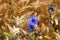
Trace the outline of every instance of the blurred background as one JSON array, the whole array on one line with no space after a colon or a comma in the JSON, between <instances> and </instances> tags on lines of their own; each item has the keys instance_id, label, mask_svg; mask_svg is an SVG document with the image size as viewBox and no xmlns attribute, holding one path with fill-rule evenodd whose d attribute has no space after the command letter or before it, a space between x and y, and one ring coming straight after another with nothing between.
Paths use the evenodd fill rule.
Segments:
<instances>
[{"instance_id":1,"label":"blurred background","mask_svg":"<svg viewBox=\"0 0 60 40\"><path fill-rule=\"evenodd\" d=\"M0 0L0 40L60 40L60 0ZM32 19L34 23L37 19L39 21L37 22L36 23L33 27L32 25L31 27L32 23L29 27L29 22L31 22ZM28 28L30 29L32 30L28 30ZM34 16L34 17L31 16L35 15ZM31 20L30 19L31 17Z\"/></svg>"}]
</instances>

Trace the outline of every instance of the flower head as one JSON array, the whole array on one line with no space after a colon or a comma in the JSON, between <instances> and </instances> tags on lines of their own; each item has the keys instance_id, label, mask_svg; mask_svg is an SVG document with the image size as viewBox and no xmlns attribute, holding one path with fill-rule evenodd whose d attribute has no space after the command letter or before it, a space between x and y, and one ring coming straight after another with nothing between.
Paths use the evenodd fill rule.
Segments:
<instances>
[{"instance_id":1,"label":"flower head","mask_svg":"<svg viewBox=\"0 0 60 40\"><path fill-rule=\"evenodd\" d=\"M52 12L56 10L56 6L50 6L48 10L49 14L50 17L52 13Z\"/></svg>"},{"instance_id":2,"label":"flower head","mask_svg":"<svg viewBox=\"0 0 60 40\"><path fill-rule=\"evenodd\" d=\"M28 22L29 20L28 30L32 31L35 27L35 26L38 22L38 18L37 20L36 16L32 15L29 19Z\"/></svg>"},{"instance_id":3,"label":"flower head","mask_svg":"<svg viewBox=\"0 0 60 40\"><path fill-rule=\"evenodd\" d=\"M56 8L55 6L50 6L49 9L49 11L53 11L57 9Z\"/></svg>"},{"instance_id":4,"label":"flower head","mask_svg":"<svg viewBox=\"0 0 60 40\"><path fill-rule=\"evenodd\" d=\"M29 23L32 23L37 24L38 22L38 18L37 20L36 16L32 15L29 19L29 21L28 19Z\"/></svg>"},{"instance_id":5,"label":"flower head","mask_svg":"<svg viewBox=\"0 0 60 40\"><path fill-rule=\"evenodd\" d=\"M35 25L32 23L28 25L28 30L32 31L34 29Z\"/></svg>"}]
</instances>

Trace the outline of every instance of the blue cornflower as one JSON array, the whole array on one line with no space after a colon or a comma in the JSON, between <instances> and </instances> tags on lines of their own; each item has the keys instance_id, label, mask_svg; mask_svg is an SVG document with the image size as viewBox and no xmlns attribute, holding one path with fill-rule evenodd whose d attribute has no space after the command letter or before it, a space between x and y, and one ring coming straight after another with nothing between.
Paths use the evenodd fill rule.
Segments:
<instances>
[{"instance_id":1,"label":"blue cornflower","mask_svg":"<svg viewBox=\"0 0 60 40\"><path fill-rule=\"evenodd\" d=\"M56 11L56 6L53 5L49 7L48 11L50 16L51 16L51 11L52 13L55 9Z\"/></svg>"},{"instance_id":2,"label":"blue cornflower","mask_svg":"<svg viewBox=\"0 0 60 40\"><path fill-rule=\"evenodd\" d=\"M32 15L29 19L29 21L28 19L29 23L32 23L37 24L38 22L38 18L37 20L36 16Z\"/></svg>"},{"instance_id":3,"label":"blue cornflower","mask_svg":"<svg viewBox=\"0 0 60 40\"><path fill-rule=\"evenodd\" d=\"M35 27L35 26L38 22L38 18L37 20L36 16L32 15L29 19L28 22L29 20L28 29L28 30L32 31Z\"/></svg>"},{"instance_id":4,"label":"blue cornflower","mask_svg":"<svg viewBox=\"0 0 60 40\"><path fill-rule=\"evenodd\" d=\"M57 9L56 8L55 6L50 6L49 9L49 11L53 11Z\"/></svg>"},{"instance_id":5,"label":"blue cornflower","mask_svg":"<svg viewBox=\"0 0 60 40\"><path fill-rule=\"evenodd\" d=\"M28 26L28 30L32 31L35 27L35 25L33 24L29 24Z\"/></svg>"}]
</instances>

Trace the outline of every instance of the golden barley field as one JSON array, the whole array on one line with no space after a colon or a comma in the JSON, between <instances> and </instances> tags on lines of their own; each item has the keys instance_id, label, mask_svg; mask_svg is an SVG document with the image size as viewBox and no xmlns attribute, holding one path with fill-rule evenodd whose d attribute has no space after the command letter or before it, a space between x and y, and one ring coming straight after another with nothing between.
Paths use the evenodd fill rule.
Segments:
<instances>
[{"instance_id":1,"label":"golden barley field","mask_svg":"<svg viewBox=\"0 0 60 40\"><path fill-rule=\"evenodd\" d=\"M60 0L0 0L0 40L60 40ZM37 24L33 26L34 27L34 29L32 28L31 27L33 27L32 26L28 27L29 26L29 17L30 19L33 14L35 18L38 18L34 21L38 20ZM55 6L55 10L52 9L49 11L50 6ZM32 31L28 30L29 27ZM32 23L31 25L33 25Z\"/></svg>"}]
</instances>

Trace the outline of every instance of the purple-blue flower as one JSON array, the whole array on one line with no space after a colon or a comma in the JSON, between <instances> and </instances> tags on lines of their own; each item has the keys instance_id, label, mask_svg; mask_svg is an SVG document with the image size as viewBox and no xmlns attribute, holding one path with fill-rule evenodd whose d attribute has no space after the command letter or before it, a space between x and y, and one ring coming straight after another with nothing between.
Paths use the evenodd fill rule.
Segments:
<instances>
[{"instance_id":1,"label":"purple-blue flower","mask_svg":"<svg viewBox=\"0 0 60 40\"><path fill-rule=\"evenodd\" d=\"M50 6L49 9L49 11L53 11L57 9L56 8L55 6Z\"/></svg>"},{"instance_id":2,"label":"purple-blue flower","mask_svg":"<svg viewBox=\"0 0 60 40\"><path fill-rule=\"evenodd\" d=\"M35 27L35 26L38 22L38 18L37 20L36 16L32 15L29 19L28 22L29 20L28 29L28 30L32 31Z\"/></svg>"},{"instance_id":3,"label":"purple-blue flower","mask_svg":"<svg viewBox=\"0 0 60 40\"><path fill-rule=\"evenodd\" d=\"M32 31L35 27L35 25L31 24L28 25L28 30Z\"/></svg>"},{"instance_id":4,"label":"purple-blue flower","mask_svg":"<svg viewBox=\"0 0 60 40\"><path fill-rule=\"evenodd\" d=\"M48 10L50 17L51 15L51 11L52 13L55 9L56 11L56 6L53 5L49 7Z\"/></svg>"},{"instance_id":5,"label":"purple-blue flower","mask_svg":"<svg viewBox=\"0 0 60 40\"><path fill-rule=\"evenodd\" d=\"M38 18L37 20L36 16L32 15L29 19L29 21L28 19L29 23L37 24L38 22Z\"/></svg>"}]
</instances>

